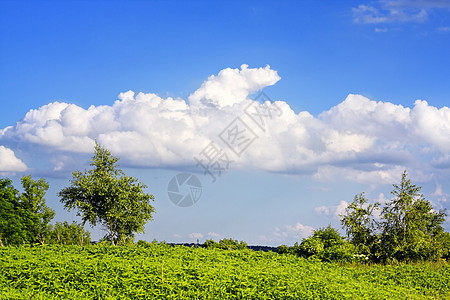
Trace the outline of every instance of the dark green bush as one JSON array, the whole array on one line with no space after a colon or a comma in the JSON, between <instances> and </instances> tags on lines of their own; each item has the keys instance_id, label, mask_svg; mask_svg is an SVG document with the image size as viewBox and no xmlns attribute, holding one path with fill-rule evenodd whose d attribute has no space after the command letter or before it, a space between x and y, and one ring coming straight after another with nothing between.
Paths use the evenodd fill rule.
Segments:
<instances>
[{"instance_id":1,"label":"dark green bush","mask_svg":"<svg viewBox=\"0 0 450 300\"><path fill-rule=\"evenodd\" d=\"M215 248L227 250L240 250L247 249L247 243L243 241L239 242L237 241L239 240L234 240L231 238L227 239L223 239L218 242L218 243L211 239L212 240L207 240L203 245L204 248L206 248L210 249Z\"/></svg>"}]
</instances>

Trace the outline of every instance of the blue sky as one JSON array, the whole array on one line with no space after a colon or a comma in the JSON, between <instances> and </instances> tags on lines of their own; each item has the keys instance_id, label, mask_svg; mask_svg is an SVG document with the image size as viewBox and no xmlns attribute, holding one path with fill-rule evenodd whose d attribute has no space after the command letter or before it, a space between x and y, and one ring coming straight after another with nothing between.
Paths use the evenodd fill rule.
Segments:
<instances>
[{"instance_id":1,"label":"blue sky","mask_svg":"<svg viewBox=\"0 0 450 300\"><path fill-rule=\"evenodd\" d=\"M85 168L92 153L92 140L97 139L119 156L126 172L141 179L156 197L154 221L147 224L145 233L137 238L182 242L229 237L267 245L291 244L308 234L311 229L331 224L339 228L339 220L336 216L355 195L364 191L372 201L390 199L391 184L397 182L405 168L436 208L448 208L450 169L450 55L450 1L390 0L376 1L18 1L0 1L0 89L3 97L0 113L0 175L12 178L18 186L23 174L46 178L51 185L46 201L57 212L55 220L76 220L75 212L64 211L56 193L67 185L72 171ZM238 116L245 120L245 109L256 97L262 89L283 113L266 123L265 132L254 126L257 138L240 157L228 154L233 163L214 183L196 165L195 158L211 141L226 150L218 135ZM179 172L192 172L202 181L202 196L195 205L185 208L176 207L167 196L167 183ZM94 239L102 235L101 228L92 230Z\"/></svg>"}]
</instances>

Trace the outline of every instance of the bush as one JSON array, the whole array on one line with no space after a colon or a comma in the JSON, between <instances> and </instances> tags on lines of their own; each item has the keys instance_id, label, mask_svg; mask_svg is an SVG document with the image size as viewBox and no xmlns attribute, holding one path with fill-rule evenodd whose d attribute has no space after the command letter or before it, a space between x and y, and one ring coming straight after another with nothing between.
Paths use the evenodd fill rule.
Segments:
<instances>
[{"instance_id":1,"label":"bush","mask_svg":"<svg viewBox=\"0 0 450 300\"><path fill-rule=\"evenodd\" d=\"M227 239L223 239L218 242L218 243L211 239L212 240L206 240L204 244L203 245L204 248L210 249L215 248L227 250L240 250L247 249L247 243L243 241L239 242L236 240L234 240L231 238Z\"/></svg>"},{"instance_id":2,"label":"bush","mask_svg":"<svg viewBox=\"0 0 450 300\"><path fill-rule=\"evenodd\" d=\"M342 243L344 244L336 245L324 249L324 251L319 254L319 258L323 261L330 261L328 262L335 261L344 262L361 261L365 261L366 256L364 254L360 254L364 256L360 256L356 253L355 248L353 245L347 242Z\"/></svg>"},{"instance_id":3,"label":"bush","mask_svg":"<svg viewBox=\"0 0 450 300\"><path fill-rule=\"evenodd\" d=\"M355 256L357 253L355 246L343 240L343 239L335 229L330 226L318 229L308 238L304 238L300 244L296 243L291 248L284 245L278 247L277 249L279 254L294 254L306 258L319 260L328 262L335 261L345 261L349 262L354 261L366 261L365 257Z\"/></svg>"},{"instance_id":4,"label":"bush","mask_svg":"<svg viewBox=\"0 0 450 300\"><path fill-rule=\"evenodd\" d=\"M303 239L302 243L298 246L297 246L295 250L299 256L308 257L315 255L317 255L323 252L325 247L324 248L324 243L320 239L313 236L306 239Z\"/></svg>"},{"instance_id":5,"label":"bush","mask_svg":"<svg viewBox=\"0 0 450 300\"><path fill-rule=\"evenodd\" d=\"M139 240L137 243L137 246L140 247L147 248L151 246L152 244L148 242L143 240Z\"/></svg>"},{"instance_id":6,"label":"bush","mask_svg":"<svg viewBox=\"0 0 450 300\"><path fill-rule=\"evenodd\" d=\"M277 247L277 253L280 254L287 254L291 253L291 251L290 247L289 247L285 245L281 245Z\"/></svg>"}]
</instances>

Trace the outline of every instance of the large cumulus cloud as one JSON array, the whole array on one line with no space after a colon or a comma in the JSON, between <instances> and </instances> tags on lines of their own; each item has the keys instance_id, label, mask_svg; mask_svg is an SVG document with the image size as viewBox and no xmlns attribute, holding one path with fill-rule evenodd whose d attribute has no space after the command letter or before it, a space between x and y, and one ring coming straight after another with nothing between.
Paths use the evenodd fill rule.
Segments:
<instances>
[{"instance_id":1,"label":"large cumulus cloud","mask_svg":"<svg viewBox=\"0 0 450 300\"><path fill-rule=\"evenodd\" d=\"M280 80L279 74L268 66L264 68L251 68L244 65L239 69L224 68L217 76L210 76L187 100L170 98L164 99L154 94L135 93L131 91L121 93L112 105L92 106L86 109L70 103L54 102L30 111L17 123L0 131L0 143L12 149L18 145L64 153L91 153L96 139L131 166L166 167L193 167L196 163L194 159L211 141L227 151L233 162L233 168L256 168L274 172L314 174L316 179L328 180L332 177L341 177L362 182L392 182L403 167L414 166L448 170L448 153L450 149L450 109L432 107L424 100L417 100L412 108L381 101L377 102L360 95L350 95L342 102L316 117L306 111L294 112L288 103L282 101L264 102L249 99L249 95ZM237 116L252 129L255 136L254 142L239 156L233 154L218 136ZM272 108L276 115L265 120L264 127L260 126L245 113L250 108L256 111L266 111Z\"/></svg>"}]
</instances>

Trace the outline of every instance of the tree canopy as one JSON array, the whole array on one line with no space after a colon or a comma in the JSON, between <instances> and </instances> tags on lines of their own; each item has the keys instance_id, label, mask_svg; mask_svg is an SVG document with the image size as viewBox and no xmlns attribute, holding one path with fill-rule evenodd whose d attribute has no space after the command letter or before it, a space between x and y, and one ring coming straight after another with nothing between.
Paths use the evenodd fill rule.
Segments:
<instances>
[{"instance_id":1,"label":"tree canopy","mask_svg":"<svg viewBox=\"0 0 450 300\"><path fill-rule=\"evenodd\" d=\"M6 178L0 179L0 245L8 244L35 243L37 242L43 244L48 240L50 228L48 223L53 219L55 212L46 205L44 196L49 187L48 183L44 179L34 180L33 180L30 175L21 177L21 182L24 190L21 194L14 188L10 179Z\"/></svg>"},{"instance_id":2,"label":"tree canopy","mask_svg":"<svg viewBox=\"0 0 450 300\"><path fill-rule=\"evenodd\" d=\"M150 202L154 200L154 195L143 192L148 187L133 177L126 176L117 163L119 159L111 154L111 152L96 142L94 155L90 164L92 168L83 172L77 171L72 173L73 177L71 181L71 185L61 190L59 194L61 201L67 209L78 209L78 215L82 217L83 223L88 222L93 226L99 224L103 225L107 233L105 237L114 244L121 243L133 238L135 232L143 232L145 223L152 219L152 214L154 209Z\"/></svg>"},{"instance_id":3,"label":"tree canopy","mask_svg":"<svg viewBox=\"0 0 450 300\"><path fill-rule=\"evenodd\" d=\"M386 261L392 259L402 261L406 260L411 261L433 259L441 257L448 252L448 235L441 226L445 219L446 214L445 210L435 211L429 201L420 193L421 187L411 183L406 171L404 170L400 184L394 184L392 194L394 198L383 205L377 221L375 213L381 205L380 203L369 204L363 193L356 196L354 200L346 209L345 214L341 216L341 222L351 242L366 254L370 255L373 260Z\"/></svg>"}]
</instances>

